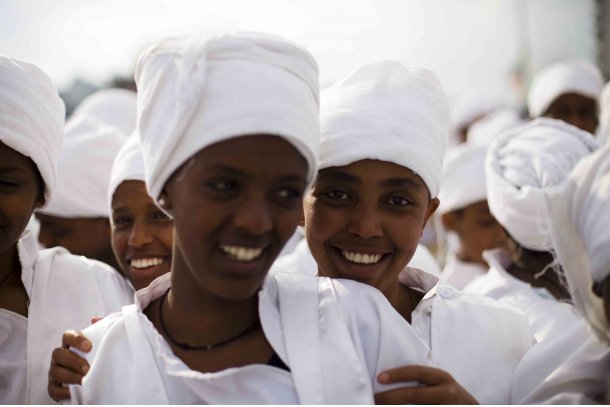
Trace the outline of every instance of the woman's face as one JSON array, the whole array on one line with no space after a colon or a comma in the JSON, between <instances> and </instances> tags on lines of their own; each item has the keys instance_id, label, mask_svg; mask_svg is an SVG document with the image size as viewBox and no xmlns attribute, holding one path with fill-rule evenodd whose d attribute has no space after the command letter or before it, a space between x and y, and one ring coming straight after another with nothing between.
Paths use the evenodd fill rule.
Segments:
<instances>
[{"instance_id":1,"label":"woman's face","mask_svg":"<svg viewBox=\"0 0 610 407\"><path fill-rule=\"evenodd\" d=\"M383 292L397 281L398 274L407 265L416 249L426 223L438 205L438 199L430 200L428 190L422 179L407 168L393 163L366 159L346 166L326 168L320 171L312 189L305 199L304 206L306 237L311 251L318 264L319 275L352 279L374 286Z\"/></svg>"},{"instance_id":2,"label":"woman's face","mask_svg":"<svg viewBox=\"0 0 610 407\"><path fill-rule=\"evenodd\" d=\"M259 289L270 267L286 242L294 232L302 214L302 197L306 184L308 165L297 149L280 137L264 135L254 135L235 138L214 144L198 152L179 169L166 184L163 197L175 223L174 274L192 287L197 287L198 294L204 292L219 298L237 300L251 298Z\"/></svg>"},{"instance_id":3,"label":"woman's face","mask_svg":"<svg viewBox=\"0 0 610 407\"><path fill-rule=\"evenodd\" d=\"M42 193L43 189L42 181L35 165L29 158L0 142L0 254L4 253L15 245L25 228L36 206L43 203Z\"/></svg>"},{"instance_id":4,"label":"woman's face","mask_svg":"<svg viewBox=\"0 0 610 407\"><path fill-rule=\"evenodd\" d=\"M146 287L156 278L170 271L171 266L173 235L173 223L161 209L157 207L147 192L144 181L129 180L121 183L114 193L112 201L111 229L112 247L117 260L125 276L129 279L136 290Z\"/></svg>"},{"instance_id":5,"label":"woman's face","mask_svg":"<svg viewBox=\"0 0 610 407\"><path fill-rule=\"evenodd\" d=\"M598 123L598 119L597 104L595 100L578 94L570 94L560 95L549 107L543 116L564 121L590 133L595 133Z\"/></svg>"}]
</instances>

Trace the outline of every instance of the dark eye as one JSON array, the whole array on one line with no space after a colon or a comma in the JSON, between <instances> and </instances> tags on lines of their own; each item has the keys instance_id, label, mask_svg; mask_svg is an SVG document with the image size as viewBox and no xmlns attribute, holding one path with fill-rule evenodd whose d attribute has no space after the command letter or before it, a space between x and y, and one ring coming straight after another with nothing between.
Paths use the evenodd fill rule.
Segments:
<instances>
[{"instance_id":1,"label":"dark eye","mask_svg":"<svg viewBox=\"0 0 610 407\"><path fill-rule=\"evenodd\" d=\"M326 192L324 195L331 200L344 201L349 199L349 195L344 191L340 190L333 190Z\"/></svg>"},{"instance_id":2,"label":"dark eye","mask_svg":"<svg viewBox=\"0 0 610 407\"><path fill-rule=\"evenodd\" d=\"M19 184L17 181L10 179L0 179L0 187L5 188L13 188L19 186Z\"/></svg>"},{"instance_id":3,"label":"dark eye","mask_svg":"<svg viewBox=\"0 0 610 407\"><path fill-rule=\"evenodd\" d=\"M238 186L237 182L229 180L216 180L212 181L206 182L205 186L209 189L218 192L228 192L236 190Z\"/></svg>"},{"instance_id":4,"label":"dark eye","mask_svg":"<svg viewBox=\"0 0 610 407\"><path fill-rule=\"evenodd\" d=\"M171 220L170 219L164 212L160 211L156 211L152 213L152 219L155 221L163 222Z\"/></svg>"},{"instance_id":5,"label":"dark eye","mask_svg":"<svg viewBox=\"0 0 610 407\"><path fill-rule=\"evenodd\" d=\"M403 197L399 196L393 196L386 201L388 204L392 206L403 207L411 204L411 202L407 199Z\"/></svg>"},{"instance_id":6,"label":"dark eye","mask_svg":"<svg viewBox=\"0 0 610 407\"><path fill-rule=\"evenodd\" d=\"M113 225L115 225L117 227L121 227L127 225L131 223L131 218L127 216L117 216L113 217Z\"/></svg>"},{"instance_id":7,"label":"dark eye","mask_svg":"<svg viewBox=\"0 0 610 407\"><path fill-rule=\"evenodd\" d=\"M292 188L285 188L278 190L275 195L279 198L285 200L293 200L301 197L301 193L299 190Z\"/></svg>"}]
</instances>

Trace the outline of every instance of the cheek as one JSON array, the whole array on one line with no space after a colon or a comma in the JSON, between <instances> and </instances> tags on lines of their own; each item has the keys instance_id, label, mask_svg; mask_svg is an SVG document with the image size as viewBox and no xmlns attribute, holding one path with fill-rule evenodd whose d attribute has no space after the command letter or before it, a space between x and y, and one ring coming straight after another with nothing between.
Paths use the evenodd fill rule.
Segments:
<instances>
[{"instance_id":1,"label":"cheek","mask_svg":"<svg viewBox=\"0 0 610 407\"><path fill-rule=\"evenodd\" d=\"M128 243L129 232L123 231L118 231L112 228L111 233L111 241L112 249L117 259L122 266L125 261L125 255Z\"/></svg>"},{"instance_id":2,"label":"cheek","mask_svg":"<svg viewBox=\"0 0 610 407\"><path fill-rule=\"evenodd\" d=\"M173 246L174 230L173 223L169 223L158 227L154 229L154 236L164 247L170 251L172 250Z\"/></svg>"}]
</instances>

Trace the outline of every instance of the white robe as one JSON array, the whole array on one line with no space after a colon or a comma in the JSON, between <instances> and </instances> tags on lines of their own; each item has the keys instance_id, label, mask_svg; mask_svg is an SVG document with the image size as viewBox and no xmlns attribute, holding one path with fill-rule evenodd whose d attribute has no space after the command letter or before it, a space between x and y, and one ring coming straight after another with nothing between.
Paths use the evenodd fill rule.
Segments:
<instances>
[{"instance_id":1,"label":"white robe","mask_svg":"<svg viewBox=\"0 0 610 407\"><path fill-rule=\"evenodd\" d=\"M573 403L570 393L577 393L583 395L584 401L595 398L607 391L609 386L608 375L610 368L610 349L597 340L586 323L576 312L571 304L557 301L547 290L533 287L509 274L506 270L511 261L508 255L500 250L494 250L483 253L490 266L488 273L476 279L466 287L463 291L486 295L518 307L525 312L529 320L532 331L538 342L524 358L516 372L511 395L511 403L535 403L558 402Z\"/></svg>"},{"instance_id":2,"label":"white robe","mask_svg":"<svg viewBox=\"0 0 610 407\"><path fill-rule=\"evenodd\" d=\"M22 281L29 297L28 318L3 310L0 314L0 359L3 363L0 373L0 403L39 404L50 404L55 402L47 395L48 375L52 350L60 345L63 332L70 329L83 329L89 325L92 317L102 317L121 308L121 306L133 302L133 292L129 284L112 268L102 263L71 254L62 248L55 248L39 251L36 239L27 229L18 243L19 258L22 268ZM4 371L4 361L11 360L17 363L15 370ZM3 398L2 382L7 386L6 394L11 398ZM19 337L23 339L18 342L14 339Z\"/></svg>"},{"instance_id":3,"label":"white robe","mask_svg":"<svg viewBox=\"0 0 610 407\"><path fill-rule=\"evenodd\" d=\"M514 372L524 355L531 347L535 341L530 332L528 320L522 312L510 306L482 296L464 294L450 286L438 284L438 277L431 273L415 268L408 267L399 275L399 281L405 285L427 294L414 311L412 315L412 326L430 350L431 364L447 371L482 404L508 404L511 384ZM285 256L274 264L273 273L289 272L312 275L317 271L317 266L307 246L306 241L302 241L291 255ZM393 367L401 367L396 362ZM402 319L403 326L408 324Z\"/></svg>"},{"instance_id":4,"label":"white robe","mask_svg":"<svg viewBox=\"0 0 610 407\"><path fill-rule=\"evenodd\" d=\"M290 372L266 365L256 364L209 373L194 372L172 353L171 349L142 311L167 290L171 282L169 274L158 278L148 287L136 292L136 303L86 329L84 333L93 343L93 350L85 355L92 367L81 385L70 386L73 403L96 404L296 404L373 404L373 394L396 387L378 384L376 377L380 372L393 367L411 364L427 364L429 351L411 328L376 289L353 281L323 278L296 274L269 274L259 294L259 311L262 327L269 342L282 361L290 367Z\"/></svg>"},{"instance_id":5,"label":"white robe","mask_svg":"<svg viewBox=\"0 0 610 407\"><path fill-rule=\"evenodd\" d=\"M444 284L451 285L457 289L461 290L474 279L485 274L488 269L477 263L461 261L455 254L451 253L447 257L447 261L440 275L440 282Z\"/></svg>"}]
</instances>

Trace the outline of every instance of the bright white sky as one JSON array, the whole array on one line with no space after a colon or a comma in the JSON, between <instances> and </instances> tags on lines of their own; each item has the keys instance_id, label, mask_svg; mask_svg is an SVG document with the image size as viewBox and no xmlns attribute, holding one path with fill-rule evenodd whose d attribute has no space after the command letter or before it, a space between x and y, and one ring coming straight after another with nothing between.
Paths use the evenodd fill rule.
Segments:
<instances>
[{"instance_id":1,"label":"bright white sky","mask_svg":"<svg viewBox=\"0 0 610 407\"><path fill-rule=\"evenodd\" d=\"M594 62L595 53L594 24L594 1L588 0L251 0L0 0L0 54L36 63L49 73L60 89L69 85L76 76L99 83L106 81L116 74L130 74L141 50L159 38L205 28L245 29L275 33L304 44L319 61L322 85L327 85L360 65L380 59L398 59L407 64L428 66L436 70L448 94L454 96L464 92L485 92L491 97L510 96L510 72L529 53L528 71L536 70L545 64L564 57L579 56Z\"/></svg>"}]
</instances>

